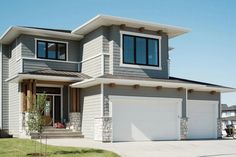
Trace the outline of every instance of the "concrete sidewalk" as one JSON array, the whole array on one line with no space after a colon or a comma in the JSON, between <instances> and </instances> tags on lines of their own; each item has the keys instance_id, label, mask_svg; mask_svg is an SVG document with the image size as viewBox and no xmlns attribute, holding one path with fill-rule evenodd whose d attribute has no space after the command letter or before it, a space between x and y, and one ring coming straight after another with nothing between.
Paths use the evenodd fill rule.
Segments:
<instances>
[{"instance_id":1,"label":"concrete sidewalk","mask_svg":"<svg viewBox=\"0 0 236 157\"><path fill-rule=\"evenodd\" d=\"M236 157L236 140L207 140L185 141L161 141L139 142L129 142L109 143L105 143L97 142L92 140L84 139L49 139L47 144L61 146L84 147L96 148L108 150L115 152L119 154L124 157Z\"/></svg>"}]
</instances>

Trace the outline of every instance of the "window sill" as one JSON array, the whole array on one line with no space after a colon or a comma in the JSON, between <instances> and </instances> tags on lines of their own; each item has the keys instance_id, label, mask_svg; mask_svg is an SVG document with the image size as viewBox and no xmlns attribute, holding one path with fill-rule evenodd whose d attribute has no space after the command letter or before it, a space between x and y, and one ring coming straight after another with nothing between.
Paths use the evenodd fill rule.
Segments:
<instances>
[{"instance_id":1,"label":"window sill","mask_svg":"<svg viewBox=\"0 0 236 157\"><path fill-rule=\"evenodd\" d=\"M127 67L132 68L143 69L156 70L162 70L162 68L160 67L152 66L138 65L126 64L122 63L121 62L120 67Z\"/></svg>"}]
</instances>

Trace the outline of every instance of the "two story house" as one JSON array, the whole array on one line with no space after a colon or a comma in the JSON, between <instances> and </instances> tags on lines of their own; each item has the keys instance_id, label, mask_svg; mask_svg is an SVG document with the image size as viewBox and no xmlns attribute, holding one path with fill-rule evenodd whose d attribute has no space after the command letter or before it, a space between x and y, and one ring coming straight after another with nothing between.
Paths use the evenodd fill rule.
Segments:
<instances>
[{"instance_id":1,"label":"two story house","mask_svg":"<svg viewBox=\"0 0 236 157\"><path fill-rule=\"evenodd\" d=\"M58 122L65 123L72 128L81 131L84 137L104 142L117 141L173 140L215 138L221 137L221 92L234 92L236 89L207 83L173 77L169 73L169 39L179 36L188 32L185 28L124 18L103 15L99 15L73 30L63 30L16 26L11 27L1 36L0 58L1 62L0 69L0 128L7 131L15 136L21 137L25 136L27 113L33 104L27 98L36 99L37 95L47 93L47 109L44 113L46 124L50 126Z\"/></svg>"},{"instance_id":2,"label":"two story house","mask_svg":"<svg viewBox=\"0 0 236 157\"><path fill-rule=\"evenodd\" d=\"M223 129L226 128L227 125L234 125L236 128L236 105L230 106L229 106L226 104L222 104L222 119Z\"/></svg>"}]
</instances>

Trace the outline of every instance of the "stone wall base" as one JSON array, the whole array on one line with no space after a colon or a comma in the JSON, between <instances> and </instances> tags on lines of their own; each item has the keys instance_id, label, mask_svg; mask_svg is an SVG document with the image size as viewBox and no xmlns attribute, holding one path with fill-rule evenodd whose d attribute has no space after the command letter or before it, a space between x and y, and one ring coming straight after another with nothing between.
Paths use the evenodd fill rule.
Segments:
<instances>
[{"instance_id":1,"label":"stone wall base","mask_svg":"<svg viewBox=\"0 0 236 157\"><path fill-rule=\"evenodd\" d=\"M112 140L112 117L98 117L100 118L95 118L94 123L94 140L105 142L111 142Z\"/></svg>"},{"instance_id":2,"label":"stone wall base","mask_svg":"<svg viewBox=\"0 0 236 157\"><path fill-rule=\"evenodd\" d=\"M188 137L187 138L188 134L188 118L184 117L182 117L180 121L180 136L181 140L186 140Z\"/></svg>"},{"instance_id":3,"label":"stone wall base","mask_svg":"<svg viewBox=\"0 0 236 157\"><path fill-rule=\"evenodd\" d=\"M222 120L223 119L219 118L217 120L217 138L222 138Z\"/></svg>"},{"instance_id":4,"label":"stone wall base","mask_svg":"<svg viewBox=\"0 0 236 157\"><path fill-rule=\"evenodd\" d=\"M69 121L66 125L66 128L69 129L70 129L74 131L81 131L81 116L80 112L70 112L69 115Z\"/></svg>"}]
</instances>

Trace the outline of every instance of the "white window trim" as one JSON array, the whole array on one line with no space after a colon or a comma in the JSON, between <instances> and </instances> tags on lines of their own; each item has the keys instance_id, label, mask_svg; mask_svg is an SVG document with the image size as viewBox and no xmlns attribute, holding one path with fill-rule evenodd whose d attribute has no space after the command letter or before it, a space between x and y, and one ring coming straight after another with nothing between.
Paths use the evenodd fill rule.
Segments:
<instances>
[{"instance_id":1,"label":"white window trim","mask_svg":"<svg viewBox=\"0 0 236 157\"><path fill-rule=\"evenodd\" d=\"M125 67L136 68L147 69L158 70L162 70L161 61L161 41L162 37L157 35L153 35L141 33L132 32L128 31L120 31L120 67ZM159 41L159 66L153 66L143 65L127 64L123 63L123 35L130 35L144 37L158 39Z\"/></svg>"},{"instance_id":2,"label":"white window trim","mask_svg":"<svg viewBox=\"0 0 236 157\"><path fill-rule=\"evenodd\" d=\"M69 42L57 40L52 40L40 38L35 38L35 54L34 58L36 59L45 60L51 60L55 61L68 62L68 56L69 50L68 52ZM66 44L66 60L59 60L47 59L37 58L37 41L40 41L38 40L42 41L51 42L62 43Z\"/></svg>"}]
</instances>

